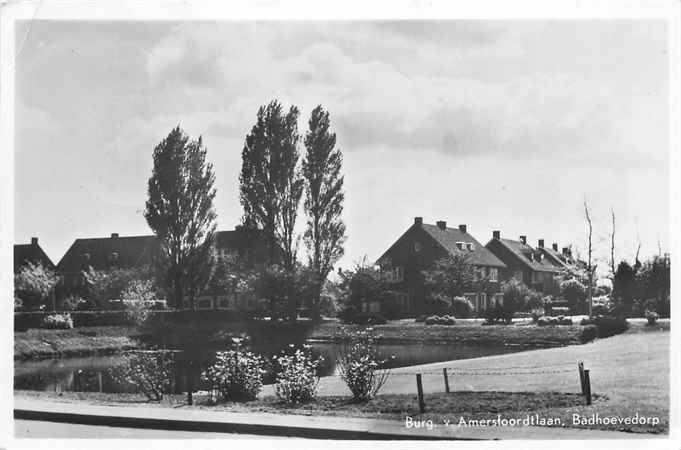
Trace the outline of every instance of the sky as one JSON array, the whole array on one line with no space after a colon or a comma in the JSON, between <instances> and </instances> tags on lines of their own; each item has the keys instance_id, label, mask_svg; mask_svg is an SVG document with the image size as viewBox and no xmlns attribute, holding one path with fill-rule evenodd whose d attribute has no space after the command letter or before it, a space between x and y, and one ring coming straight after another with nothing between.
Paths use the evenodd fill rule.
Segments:
<instances>
[{"instance_id":1,"label":"sky","mask_svg":"<svg viewBox=\"0 0 681 450\"><path fill-rule=\"evenodd\" d=\"M466 223L470 233L485 245L495 229L511 239L525 234L533 246L541 238L586 254L587 229L583 205L586 198L594 224L594 253L601 267L608 265L612 208L616 216L616 259L632 260L640 240L642 258L669 250L668 85L666 23L649 20L263 22L101 22L45 21L19 22L16 35L15 243L26 243L35 235L56 264L76 238L151 234L143 216L153 148L178 124L193 138L202 136L216 173L218 229L231 229L242 220L237 187L244 139L255 120L258 107L275 99L301 109L299 129L304 134L311 110L320 103L328 110L344 160L346 200L344 215L348 237L340 267L347 268L365 257L374 262L421 215L428 224L444 219L451 227ZM300 232L304 222L301 207Z\"/></svg>"}]
</instances>

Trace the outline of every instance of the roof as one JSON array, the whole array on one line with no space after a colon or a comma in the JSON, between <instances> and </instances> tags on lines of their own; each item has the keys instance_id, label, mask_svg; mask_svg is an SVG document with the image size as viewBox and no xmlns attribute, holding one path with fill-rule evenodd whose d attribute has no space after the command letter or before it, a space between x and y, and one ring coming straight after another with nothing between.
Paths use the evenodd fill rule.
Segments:
<instances>
[{"instance_id":1,"label":"roof","mask_svg":"<svg viewBox=\"0 0 681 450\"><path fill-rule=\"evenodd\" d=\"M35 243L14 245L14 270L15 272L22 266L29 262L35 263L42 262L44 266L54 269L54 264L37 242Z\"/></svg>"},{"instance_id":2,"label":"roof","mask_svg":"<svg viewBox=\"0 0 681 450\"><path fill-rule=\"evenodd\" d=\"M551 248L543 247L538 247L537 250L545 254L552 263L559 268L563 269L567 267L564 256Z\"/></svg>"},{"instance_id":3,"label":"roof","mask_svg":"<svg viewBox=\"0 0 681 450\"><path fill-rule=\"evenodd\" d=\"M530 246L519 241L501 238L502 239L494 239L498 241L509 250L525 265L532 270L544 272L558 272L559 268L550 263L545 257L538 260L534 257L539 253Z\"/></svg>"},{"instance_id":4,"label":"roof","mask_svg":"<svg viewBox=\"0 0 681 450\"><path fill-rule=\"evenodd\" d=\"M460 229L447 227L442 229L435 225L427 224L423 223L420 227L451 255L462 254L466 254L470 256L471 263L475 265L488 266L504 268L507 266L501 260L488 249L479 243L471 234L462 232ZM461 242L473 244L473 250L460 249L456 244Z\"/></svg>"},{"instance_id":5,"label":"roof","mask_svg":"<svg viewBox=\"0 0 681 450\"><path fill-rule=\"evenodd\" d=\"M122 236L99 238L76 239L57 265L58 270L62 272L79 272L89 266L97 270L104 270L113 267L135 267L151 263L153 257L159 250L158 238L154 235L144 235L140 236ZM251 247L260 240L261 234L259 230L250 231L240 228L228 231L219 231L215 233L215 244L217 248L234 250L240 254Z\"/></svg>"},{"instance_id":6,"label":"roof","mask_svg":"<svg viewBox=\"0 0 681 450\"><path fill-rule=\"evenodd\" d=\"M113 266L120 267L134 267L150 263L152 255L158 250L158 241L155 235L95 238L76 239L66 253L58 263L57 267L60 272L79 272L89 265L97 270L109 269Z\"/></svg>"}]
</instances>

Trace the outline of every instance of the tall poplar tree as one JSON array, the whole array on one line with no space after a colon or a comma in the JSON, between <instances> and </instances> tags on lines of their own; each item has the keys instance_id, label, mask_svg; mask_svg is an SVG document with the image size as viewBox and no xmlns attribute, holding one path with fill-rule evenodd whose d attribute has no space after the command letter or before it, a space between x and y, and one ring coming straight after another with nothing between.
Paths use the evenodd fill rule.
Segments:
<instances>
[{"instance_id":1,"label":"tall poplar tree","mask_svg":"<svg viewBox=\"0 0 681 450\"><path fill-rule=\"evenodd\" d=\"M197 141L192 140L177 126L155 148L153 154L153 170L148 182L148 198L144 215L150 227L160 240L161 252L161 267L171 304L181 308L184 297L188 297L190 306L194 311L196 296L208 285L215 263L213 244L216 226L215 222L216 214L213 205L216 191L213 187L215 178L212 164L206 162L206 150L200 137Z\"/></svg>"},{"instance_id":2,"label":"tall poplar tree","mask_svg":"<svg viewBox=\"0 0 681 450\"><path fill-rule=\"evenodd\" d=\"M304 208L307 215L307 226L304 235L304 240L309 256L309 264L315 275L317 283L317 289L313 296L313 315L318 318L319 314L319 303L322 286L336 261L344 254L345 225L341 218L344 199L341 150L335 148L336 134L329 131L330 125L329 114L320 104L312 112L308 124L309 128L304 140L307 152L302 165L302 174L305 181L305 193Z\"/></svg>"},{"instance_id":3,"label":"tall poplar tree","mask_svg":"<svg viewBox=\"0 0 681 450\"><path fill-rule=\"evenodd\" d=\"M303 190L303 183L298 165L299 155L298 147L299 135L297 125L299 110L293 105L285 114L280 103L276 100L259 108L255 124L246 138L242 153L242 167L240 177L240 200L244 210L244 225L249 228L257 228L263 230L269 251L269 263L276 263L280 260L287 270L292 270L296 264L297 241L294 231L299 205Z\"/></svg>"}]
</instances>

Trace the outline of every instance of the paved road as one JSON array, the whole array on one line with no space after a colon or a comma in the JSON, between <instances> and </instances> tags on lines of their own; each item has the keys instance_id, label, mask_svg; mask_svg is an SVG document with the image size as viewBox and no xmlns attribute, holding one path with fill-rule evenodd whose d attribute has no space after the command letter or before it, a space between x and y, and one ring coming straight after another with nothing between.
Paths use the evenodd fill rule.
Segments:
<instances>
[{"instance_id":1,"label":"paved road","mask_svg":"<svg viewBox=\"0 0 681 450\"><path fill-rule=\"evenodd\" d=\"M275 436L271 437L266 436L241 434L160 430L86 425L41 421L25 420L15 420L15 438L39 438L62 439L88 438L105 439L117 438L150 439L259 439L280 438Z\"/></svg>"}]
</instances>

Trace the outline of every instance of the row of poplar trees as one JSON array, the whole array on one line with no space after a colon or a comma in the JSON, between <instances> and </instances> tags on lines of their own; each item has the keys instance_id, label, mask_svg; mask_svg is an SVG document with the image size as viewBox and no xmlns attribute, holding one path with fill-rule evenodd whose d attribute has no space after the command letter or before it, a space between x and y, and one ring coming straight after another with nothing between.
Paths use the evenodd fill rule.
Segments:
<instances>
[{"instance_id":1,"label":"row of poplar trees","mask_svg":"<svg viewBox=\"0 0 681 450\"><path fill-rule=\"evenodd\" d=\"M258 109L256 121L246 138L242 152L242 164L240 176L240 200L244 210L242 227L260 230L268 250L270 264L281 264L286 271L297 270L299 237L295 231L302 199L306 222L302 238L307 249L308 267L316 281L312 302L313 314L318 317L321 288L336 261L343 255L346 229L342 219L344 198L341 151L336 146L336 135L330 131L329 113L321 106L314 108L308 122L308 130L302 138L305 152L301 162L300 144L301 136L298 130L299 109L293 105L286 111L276 100ZM213 165L206 161L206 148L201 137L194 141L178 126L153 150L153 172L148 182L148 196L144 216L161 243L160 267L166 293L171 304L180 307L184 298L189 298L190 308L195 309L195 299L206 287L213 276L215 264L214 243L217 217L214 207L216 191Z\"/></svg>"}]
</instances>

